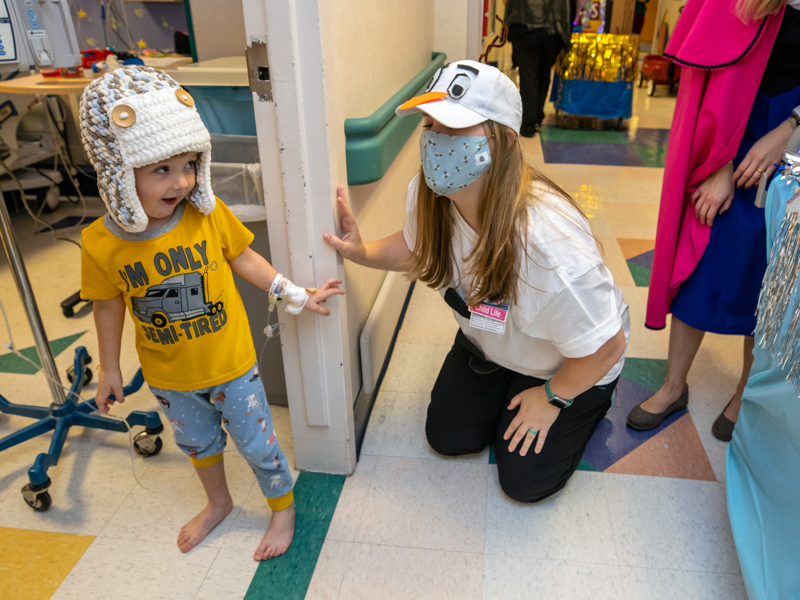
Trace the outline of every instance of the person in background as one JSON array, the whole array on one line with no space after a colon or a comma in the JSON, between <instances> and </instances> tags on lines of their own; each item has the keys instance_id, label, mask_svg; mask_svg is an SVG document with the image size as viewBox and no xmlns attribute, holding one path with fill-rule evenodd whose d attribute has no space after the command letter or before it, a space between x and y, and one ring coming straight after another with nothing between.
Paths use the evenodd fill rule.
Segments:
<instances>
[{"instance_id":1,"label":"person in background","mask_svg":"<svg viewBox=\"0 0 800 600\"><path fill-rule=\"evenodd\" d=\"M561 50L570 45L573 3L569 0L508 0L505 10L505 21L509 27L508 38L512 45L512 60L519 70L519 81L523 112L520 135L524 137L532 137L540 130L544 117L544 108L551 79L551 70Z\"/></svg>"},{"instance_id":2,"label":"person in background","mask_svg":"<svg viewBox=\"0 0 800 600\"><path fill-rule=\"evenodd\" d=\"M794 110L800 103L800 0L767 0L688 0L664 55L684 67L668 147L645 325L652 329L664 329L668 312L672 312L666 381L656 394L633 409L627 419L628 426L641 431L658 427L668 415L687 407L689 396L687 375L706 332L744 337L741 378L730 400L712 426L712 432L719 440L730 441L753 358L753 335L757 300L766 265L765 212L754 204L757 186L763 174L770 177L799 118Z\"/></svg>"}]
</instances>

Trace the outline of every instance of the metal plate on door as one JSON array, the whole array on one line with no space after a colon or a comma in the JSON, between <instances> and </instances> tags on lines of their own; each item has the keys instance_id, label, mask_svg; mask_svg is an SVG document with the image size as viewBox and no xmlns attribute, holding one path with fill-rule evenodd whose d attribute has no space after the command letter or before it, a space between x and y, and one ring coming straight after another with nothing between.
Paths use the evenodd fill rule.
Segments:
<instances>
[{"instance_id":1,"label":"metal plate on door","mask_svg":"<svg viewBox=\"0 0 800 600\"><path fill-rule=\"evenodd\" d=\"M246 55L250 90L257 94L260 102L272 101L271 85L268 61L266 38L263 36L253 36L246 50Z\"/></svg>"}]
</instances>

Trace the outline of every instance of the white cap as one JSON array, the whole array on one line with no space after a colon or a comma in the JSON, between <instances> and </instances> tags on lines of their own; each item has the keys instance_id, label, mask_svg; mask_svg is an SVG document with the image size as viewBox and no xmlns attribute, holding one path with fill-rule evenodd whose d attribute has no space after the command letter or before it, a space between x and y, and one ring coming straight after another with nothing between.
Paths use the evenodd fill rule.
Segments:
<instances>
[{"instance_id":1,"label":"white cap","mask_svg":"<svg viewBox=\"0 0 800 600\"><path fill-rule=\"evenodd\" d=\"M396 109L396 114L401 116L415 113L420 111L449 128L458 129L470 127L489 120L503 124L519 134L522 118L522 105L520 95L514 83L497 68L471 60L463 60L445 65L436 71L424 94L409 100Z\"/></svg>"}]
</instances>

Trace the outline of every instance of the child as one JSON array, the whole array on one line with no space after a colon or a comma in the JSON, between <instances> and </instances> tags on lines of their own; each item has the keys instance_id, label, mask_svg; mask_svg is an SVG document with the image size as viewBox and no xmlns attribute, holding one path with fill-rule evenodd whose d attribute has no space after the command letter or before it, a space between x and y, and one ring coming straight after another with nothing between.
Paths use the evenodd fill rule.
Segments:
<instances>
[{"instance_id":1,"label":"child","mask_svg":"<svg viewBox=\"0 0 800 600\"><path fill-rule=\"evenodd\" d=\"M124 402L119 356L126 305L136 326L136 348L145 378L173 427L176 443L191 459L208 497L208 506L180 530L178 547L187 553L230 513L233 506L225 478L222 456L228 432L253 470L273 512L269 527L253 557L259 561L285 553L295 532L292 480L285 457L276 439L264 389L260 381L247 316L231 273L235 272L268 292L271 303L282 296L293 315L304 308L325 316L330 313L319 305L335 294L344 294L337 286L340 280L328 280L319 289L303 290L278 273L266 260L248 248L254 237L213 194L210 185L210 137L188 93L166 74L151 68L123 67L92 82L82 94L80 114L83 145L98 175L98 187L109 213L83 231L81 297L93 300L100 358L97 407L106 414L114 401Z\"/></svg>"},{"instance_id":2,"label":"child","mask_svg":"<svg viewBox=\"0 0 800 600\"><path fill-rule=\"evenodd\" d=\"M397 108L397 113L425 112L421 142L421 172L408 187L406 228L382 240L364 243L340 187L337 195L344 237L326 234L322 237L349 260L375 268L410 271L411 276L442 292L461 328L432 390L426 425L427 441L439 453L452 456L479 452L494 441L500 484L507 495L521 502L536 502L562 489L579 464L588 440L611 406L611 397L621 371L629 328L628 308L598 252L585 217L566 193L526 164L518 137L522 118L521 98L514 84L496 68L466 59L438 69L425 93Z\"/></svg>"}]
</instances>

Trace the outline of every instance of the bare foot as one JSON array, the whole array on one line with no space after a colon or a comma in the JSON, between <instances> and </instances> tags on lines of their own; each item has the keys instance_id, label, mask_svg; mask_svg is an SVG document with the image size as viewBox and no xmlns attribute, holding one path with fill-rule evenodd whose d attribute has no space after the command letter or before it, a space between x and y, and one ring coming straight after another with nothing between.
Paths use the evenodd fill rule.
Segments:
<instances>
[{"instance_id":1,"label":"bare foot","mask_svg":"<svg viewBox=\"0 0 800 600\"><path fill-rule=\"evenodd\" d=\"M287 508L280 511L273 511L269 526L254 555L254 560L258 561L270 559L284 554L288 549L291 544L294 535L295 515L296 513L294 503Z\"/></svg>"},{"instance_id":2,"label":"bare foot","mask_svg":"<svg viewBox=\"0 0 800 600\"><path fill-rule=\"evenodd\" d=\"M216 527L231 511L233 507L232 499L226 503L218 506L213 506L209 503L203 510L190 521L181 528L177 543L181 551L185 553L189 551L202 541L214 527Z\"/></svg>"}]
</instances>

